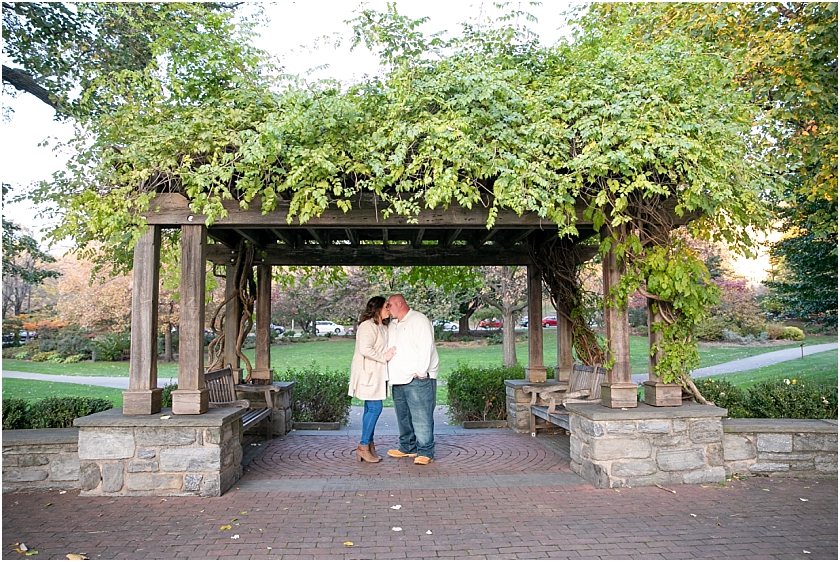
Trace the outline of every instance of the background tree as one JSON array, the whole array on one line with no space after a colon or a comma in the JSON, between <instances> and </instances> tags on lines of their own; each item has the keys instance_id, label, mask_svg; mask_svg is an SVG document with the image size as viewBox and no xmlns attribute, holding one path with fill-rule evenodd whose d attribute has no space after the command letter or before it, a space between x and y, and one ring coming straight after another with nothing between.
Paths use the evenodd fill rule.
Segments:
<instances>
[{"instance_id":1,"label":"background tree","mask_svg":"<svg viewBox=\"0 0 840 562\"><path fill-rule=\"evenodd\" d=\"M3 317L20 315L25 307L30 312L28 302L32 295L33 287L41 284L47 279L58 277L60 272L48 268L47 264L55 263L55 258L40 249L38 242L18 225L6 219L5 214L2 218L2 263L3 285ZM9 188L8 184L2 184L2 199L6 199Z\"/></svg>"},{"instance_id":2,"label":"background tree","mask_svg":"<svg viewBox=\"0 0 840 562\"><path fill-rule=\"evenodd\" d=\"M481 293L481 300L488 305L493 307L500 311L502 318L503 350L503 362L505 366L510 367L515 366L517 362L515 346L515 335L516 315L527 307L527 269L523 267L511 266L503 266L499 267L482 267L485 280L485 285ZM529 321L541 321L541 319L533 319Z\"/></svg>"},{"instance_id":3,"label":"background tree","mask_svg":"<svg viewBox=\"0 0 840 562\"><path fill-rule=\"evenodd\" d=\"M58 282L58 300L55 310L56 318L66 324L74 324L96 333L121 332L128 330L130 326L131 296L131 277L126 275L114 275L94 274L94 263L69 253L60 259L58 266L62 274Z\"/></svg>"},{"instance_id":4,"label":"background tree","mask_svg":"<svg viewBox=\"0 0 840 562\"><path fill-rule=\"evenodd\" d=\"M162 54L158 48L161 37L185 30L197 31L206 21L211 23L221 15L232 12L236 5L216 2L198 3L120 3L2 2L4 54L9 62L2 67L4 91L12 94L15 90L32 95L55 110L59 117L80 117L90 112L107 111L113 102L100 97L98 90L102 79L125 71L142 72L156 64L156 56Z\"/></svg>"},{"instance_id":5,"label":"background tree","mask_svg":"<svg viewBox=\"0 0 840 562\"><path fill-rule=\"evenodd\" d=\"M274 275L278 282L272 286L272 295L271 318L276 323L283 323L289 330L291 320L302 331L315 335L314 322L318 320L332 320L345 325L354 326L371 293L370 283L367 275L355 268L297 268L290 270L282 270Z\"/></svg>"}]
</instances>

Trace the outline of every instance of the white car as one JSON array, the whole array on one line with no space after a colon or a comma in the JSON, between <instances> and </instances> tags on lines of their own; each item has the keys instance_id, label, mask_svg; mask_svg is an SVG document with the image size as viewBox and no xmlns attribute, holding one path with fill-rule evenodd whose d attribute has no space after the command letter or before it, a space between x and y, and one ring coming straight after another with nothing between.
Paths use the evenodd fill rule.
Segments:
<instances>
[{"instance_id":1,"label":"white car","mask_svg":"<svg viewBox=\"0 0 840 562\"><path fill-rule=\"evenodd\" d=\"M459 331L459 326L456 322L438 320L433 323L433 326L440 327L442 331L455 332Z\"/></svg>"},{"instance_id":2,"label":"white car","mask_svg":"<svg viewBox=\"0 0 840 562\"><path fill-rule=\"evenodd\" d=\"M328 334L341 335L345 335L345 331L344 327L331 321L316 321L316 335L324 335Z\"/></svg>"}]
</instances>

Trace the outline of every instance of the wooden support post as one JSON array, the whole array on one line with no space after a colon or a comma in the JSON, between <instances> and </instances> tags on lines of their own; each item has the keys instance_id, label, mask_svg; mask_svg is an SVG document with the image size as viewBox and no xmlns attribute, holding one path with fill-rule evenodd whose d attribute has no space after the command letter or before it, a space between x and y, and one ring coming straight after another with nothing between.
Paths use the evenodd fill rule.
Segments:
<instances>
[{"instance_id":1,"label":"wooden support post","mask_svg":"<svg viewBox=\"0 0 840 562\"><path fill-rule=\"evenodd\" d=\"M602 405L612 408L637 407L637 385L632 384L629 353L629 325L628 312L626 306L621 308L614 307L609 305L611 289L619 284L621 276L624 271L624 264L618 260L614 250L610 250L605 257L603 263L603 278L604 312L606 335L610 348L608 360L614 359L613 367L608 373L608 381L602 385Z\"/></svg>"},{"instance_id":2,"label":"wooden support post","mask_svg":"<svg viewBox=\"0 0 840 562\"><path fill-rule=\"evenodd\" d=\"M567 317L558 310L557 313L557 349L558 365L555 372L555 377L557 381L569 382L574 362L573 357L573 342L572 323Z\"/></svg>"},{"instance_id":3,"label":"wooden support post","mask_svg":"<svg viewBox=\"0 0 840 562\"><path fill-rule=\"evenodd\" d=\"M225 338L224 355L224 364L231 366L234 375L234 379L237 384L242 380L240 364L240 359L236 352L236 344L239 333L239 326L241 315L242 305L238 295L239 290L238 285L238 271L236 266L228 265L226 271L225 298L234 297L227 303L224 314L224 334Z\"/></svg>"},{"instance_id":4,"label":"wooden support post","mask_svg":"<svg viewBox=\"0 0 840 562\"><path fill-rule=\"evenodd\" d=\"M204 386L204 337L206 265L205 261L206 227L202 224L196 225L182 225L181 230L181 289L179 347L178 390L172 392L173 404L172 408L173 414L202 414L209 409L209 392Z\"/></svg>"},{"instance_id":5,"label":"wooden support post","mask_svg":"<svg viewBox=\"0 0 840 562\"><path fill-rule=\"evenodd\" d=\"M544 364L542 316L542 281L540 269L534 265L527 265L528 304L529 318L528 330L529 338L528 342L529 356L529 361L526 375L529 382L545 382L547 377L547 370Z\"/></svg>"},{"instance_id":6,"label":"wooden support post","mask_svg":"<svg viewBox=\"0 0 840 562\"><path fill-rule=\"evenodd\" d=\"M162 389L157 388L157 345L161 228L157 226L150 226L148 231L141 237L134 249L134 262L131 313L131 348L128 391L123 392L123 415L149 415L161 412Z\"/></svg>"},{"instance_id":7,"label":"wooden support post","mask_svg":"<svg viewBox=\"0 0 840 562\"><path fill-rule=\"evenodd\" d=\"M270 366L270 339L269 335L271 307L271 265L259 264L257 268L257 283L256 306L255 310L256 320L255 364L251 374L251 380L256 384L271 384L273 377L273 372Z\"/></svg>"}]
</instances>

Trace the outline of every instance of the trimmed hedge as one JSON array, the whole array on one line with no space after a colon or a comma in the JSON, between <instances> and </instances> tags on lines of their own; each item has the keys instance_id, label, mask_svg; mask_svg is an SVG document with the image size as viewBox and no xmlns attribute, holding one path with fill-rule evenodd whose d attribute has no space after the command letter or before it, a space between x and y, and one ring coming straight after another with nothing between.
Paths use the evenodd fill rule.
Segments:
<instances>
[{"instance_id":1,"label":"trimmed hedge","mask_svg":"<svg viewBox=\"0 0 840 562\"><path fill-rule=\"evenodd\" d=\"M55 428L72 428L74 419L114 408L113 404L107 400L98 398L78 397L51 397L35 402L30 402L20 399L3 399L2 404L2 419L3 429L32 429Z\"/></svg>"},{"instance_id":2,"label":"trimmed hedge","mask_svg":"<svg viewBox=\"0 0 840 562\"><path fill-rule=\"evenodd\" d=\"M349 372L337 370L329 371L322 371L314 365L301 369L289 369L282 375L275 373L274 379L278 381L295 381L292 409L293 422L338 422L342 425L348 425L351 404L351 398L348 394L349 380Z\"/></svg>"},{"instance_id":3,"label":"trimmed hedge","mask_svg":"<svg viewBox=\"0 0 840 562\"><path fill-rule=\"evenodd\" d=\"M786 379L760 383L744 391L721 379L703 378L695 381L703 396L717 405L728 409L728 416L732 418L804 419L836 419L838 415L838 388L829 386Z\"/></svg>"},{"instance_id":4,"label":"trimmed hedge","mask_svg":"<svg viewBox=\"0 0 840 562\"><path fill-rule=\"evenodd\" d=\"M525 368L519 364L513 367L475 367L459 363L450 375L447 384L449 403L448 416L451 422L498 420L507 419L506 391L504 381L508 379L525 379Z\"/></svg>"}]
</instances>

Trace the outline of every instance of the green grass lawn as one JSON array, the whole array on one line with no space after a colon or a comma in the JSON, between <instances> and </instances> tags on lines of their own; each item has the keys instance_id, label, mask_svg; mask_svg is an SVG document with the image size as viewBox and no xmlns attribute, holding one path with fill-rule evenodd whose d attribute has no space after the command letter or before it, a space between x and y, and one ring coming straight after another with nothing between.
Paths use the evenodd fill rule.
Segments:
<instances>
[{"instance_id":1,"label":"green grass lawn","mask_svg":"<svg viewBox=\"0 0 840 562\"><path fill-rule=\"evenodd\" d=\"M78 396L92 398L103 398L111 401L115 407L122 407L123 403L122 390L118 389L89 385L65 383L57 383L46 381L4 378L2 386L2 398L22 398L34 402L50 397Z\"/></svg>"},{"instance_id":2,"label":"green grass lawn","mask_svg":"<svg viewBox=\"0 0 840 562\"><path fill-rule=\"evenodd\" d=\"M761 368L708 378L724 380L742 388L747 388L763 382L787 379L832 386L838 386L838 354L836 350L806 356L801 359L792 360Z\"/></svg>"}]
</instances>

